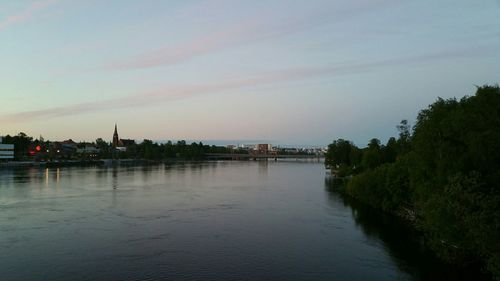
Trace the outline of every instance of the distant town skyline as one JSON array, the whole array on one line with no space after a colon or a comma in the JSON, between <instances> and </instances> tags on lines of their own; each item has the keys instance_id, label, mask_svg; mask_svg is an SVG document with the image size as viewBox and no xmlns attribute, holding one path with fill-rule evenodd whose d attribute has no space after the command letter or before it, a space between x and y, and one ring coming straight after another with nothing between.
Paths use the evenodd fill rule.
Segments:
<instances>
[{"instance_id":1,"label":"distant town skyline","mask_svg":"<svg viewBox=\"0 0 500 281\"><path fill-rule=\"evenodd\" d=\"M121 136L128 139L176 140L265 140L279 144L325 145L338 138L350 139L363 147L373 136L384 141L397 134L396 126L403 118L413 123L418 112L439 98L458 98L475 93L475 85L499 83L500 63L500 2L496 0L474 1L463 0L423 1L372 0L258 1L201 0L188 1L123 1L18 0L0 2L0 135L21 133L53 140L70 139L92 141L99 137L110 140L116 122Z\"/></svg>"}]
</instances>

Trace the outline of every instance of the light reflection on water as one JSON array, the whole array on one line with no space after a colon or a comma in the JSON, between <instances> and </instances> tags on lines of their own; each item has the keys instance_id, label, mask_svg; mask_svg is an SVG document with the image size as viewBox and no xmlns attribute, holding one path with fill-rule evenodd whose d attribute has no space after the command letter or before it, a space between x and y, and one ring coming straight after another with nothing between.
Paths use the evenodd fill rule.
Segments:
<instances>
[{"instance_id":1,"label":"light reflection on water","mask_svg":"<svg viewBox=\"0 0 500 281\"><path fill-rule=\"evenodd\" d=\"M413 243L397 235L412 236L400 224L338 196L325 187L325 174L322 164L310 163L250 161L246 162L220 162L184 163L173 165L70 168L32 168L0 170L0 272L3 280L160 280L164 279L189 280L405 280L456 278L444 272L433 273L440 267Z\"/></svg>"}]
</instances>

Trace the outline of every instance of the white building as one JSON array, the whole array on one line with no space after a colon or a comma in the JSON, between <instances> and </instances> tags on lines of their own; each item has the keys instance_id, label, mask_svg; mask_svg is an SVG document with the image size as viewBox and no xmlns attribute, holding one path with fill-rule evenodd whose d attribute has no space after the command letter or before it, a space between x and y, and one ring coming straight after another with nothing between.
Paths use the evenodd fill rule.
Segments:
<instances>
[{"instance_id":1,"label":"white building","mask_svg":"<svg viewBox=\"0 0 500 281\"><path fill-rule=\"evenodd\" d=\"M80 154L98 154L100 152L99 148L97 148L94 146L85 146L81 148L77 148L76 152Z\"/></svg>"},{"instance_id":2,"label":"white building","mask_svg":"<svg viewBox=\"0 0 500 281\"><path fill-rule=\"evenodd\" d=\"M240 147L242 149L249 150L251 150L255 149L255 144L241 144Z\"/></svg>"},{"instance_id":3,"label":"white building","mask_svg":"<svg viewBox=\"0 0 500 281\"><path fill-rule=\"evenodd\" d=\"M2 141L2 137L0 137L0 160L7 160L14 159L14 145L12 144L3 144Z\"/></svg>"}]
</instances>

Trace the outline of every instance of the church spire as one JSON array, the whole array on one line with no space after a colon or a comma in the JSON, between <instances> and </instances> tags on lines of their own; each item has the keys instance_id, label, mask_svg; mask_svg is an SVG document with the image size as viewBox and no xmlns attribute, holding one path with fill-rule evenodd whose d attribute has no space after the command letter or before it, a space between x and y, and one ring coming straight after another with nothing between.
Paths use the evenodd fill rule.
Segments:
<instances>
[{"instance_id":1,"label":"church spire","mask_svg":"<svg viewBox=\"0 0 500 281\"><path fill-rule=\"evenodd\" d=\"M120 142L117 130L117 125L115 122L115 127L113 137L113 147L118 147Z\"/></svg>"}]
</instances>

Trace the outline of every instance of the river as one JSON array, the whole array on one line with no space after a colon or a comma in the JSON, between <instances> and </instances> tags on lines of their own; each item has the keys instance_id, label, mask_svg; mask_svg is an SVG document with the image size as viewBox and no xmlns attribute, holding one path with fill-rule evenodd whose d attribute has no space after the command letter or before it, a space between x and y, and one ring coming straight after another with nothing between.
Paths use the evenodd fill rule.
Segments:
<instances>
[{"instance_id":1,"label":"river","mask_svg":"<svg viewBox=\"0 0 500 281\"><path fill-rule=\"evenodd\" d=\"M145 166L38 168L0 169L0 280L290 280L467 280L470 276L440 263L424 246L419 235L398 219L381 213L332 192L322 164L310 162L228 161Z\"/></svg>"}]
</instances>

